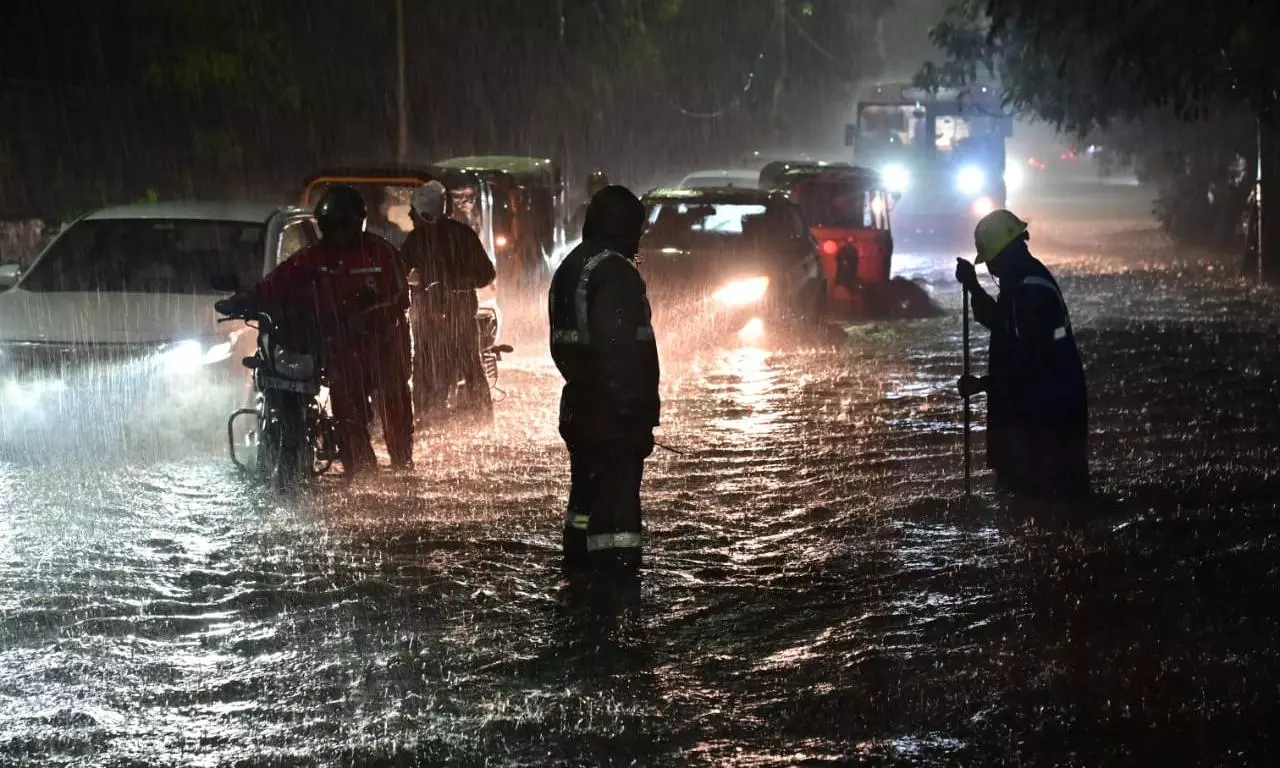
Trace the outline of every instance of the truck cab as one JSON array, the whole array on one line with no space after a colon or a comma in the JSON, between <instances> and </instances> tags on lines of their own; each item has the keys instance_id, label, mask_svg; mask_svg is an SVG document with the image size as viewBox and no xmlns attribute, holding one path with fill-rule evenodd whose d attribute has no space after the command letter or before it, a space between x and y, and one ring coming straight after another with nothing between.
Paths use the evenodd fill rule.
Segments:
<instances>
[{"instance_id":1,"label":"truck cab","mask_svg":"<svg viewBox=\"0 0 1280 768\"><path fill-rule=\"evenodd\" d=\"M860 93L855 112L856 121L846 128L846 143L852 147L856 164L879 170L888 189L900 196L894 211L897 234L907 242L924 238L950 240L961 233L968 238L977 219L1006 204L1005 165L1005 143L1012 133L1012 117L1004 112L998 91L992 86L976 85L963 88L927 90L904 83L871 86Z\"/></svg>"}]
</instances>

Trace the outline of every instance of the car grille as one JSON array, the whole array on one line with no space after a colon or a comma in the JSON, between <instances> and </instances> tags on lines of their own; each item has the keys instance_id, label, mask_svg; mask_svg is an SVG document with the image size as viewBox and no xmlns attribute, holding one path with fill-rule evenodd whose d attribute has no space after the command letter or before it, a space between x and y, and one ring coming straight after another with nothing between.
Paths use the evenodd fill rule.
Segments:
<instances>
[{"instance_id":1,"label":"car grille","mask_svg":"<svg viewBox=\"0 0 1280 768\"><path fill-rule=\"evenodd\" d=\"M0 344L0 371L11 376L63 374L95 366L136 360L156 352L161 345L157 343L104 343L78 344L47 342L12 342Z\"/></svg>"}]
</instances>

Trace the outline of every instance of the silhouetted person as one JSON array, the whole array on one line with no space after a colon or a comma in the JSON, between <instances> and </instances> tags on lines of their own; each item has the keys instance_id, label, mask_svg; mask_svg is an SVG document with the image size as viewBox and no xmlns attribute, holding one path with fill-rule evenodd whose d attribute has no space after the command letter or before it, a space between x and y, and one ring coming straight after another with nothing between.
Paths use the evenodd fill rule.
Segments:
<instances>
[{"instance_id":1,"label":"silhouetted person","mask_svg":"<svg viewBox=\"0 0 1280 768\"><path fill-rule=\"evenodd\" d=\"M975 228L976 263L985 264L999 283L999 296L993 300L980 286L973 263L958 258L956 278L972 296L974 317L991 332L988 376L963 376L958 385L962 395L985 391L988 396L987 458L1000 488L1039 497L1084 495L1089 491L1087 447L1088 426L1086 388L1081 360L1073 337L1068 310L1057 283L1046 267L1029 253L1027 224L1006 210L998 210L983 218Z\"/></svg>"},{"instance_id":2,"label":"silhouetted person","mask_svg":"<svg viewBox=\"0 0 1280 768\"><path fill-rule=\"evenodd\" d=\"M634 264L646 214L642 202L623 186L607 186L593 197L586 211L582 243L567 255L553 276L549 300L551 354L566 382L561 395L559 428L570 454L571 487L563 537L565 564L571 568L584 566L637 568L641 560L641 521L640 490L644 461L653 450L653 429L659 424L659 364L645 282Z\"/></svg>"},{"instance_id":3,"label":"silhouetted person","mask_svg":"<svg viewBox=\"0 0 1280 768\"><path fill-rule=\"evenodd\" d=\"M407 238L402 253L406 271L417 269L420 285L415 289L412 315L415 344L413 367L413 397L416 414L421 418L444 406L450 393L459 381L463 381L460 402L462 409L484 420L492 420L492 398L482 361L476 317L478 306L476 290L491 284L495 278L494 266L475 232L447 215L448 193L440 182L431 182L415 190L410 202L414 228Z\"/></svg>"}]
</instances>

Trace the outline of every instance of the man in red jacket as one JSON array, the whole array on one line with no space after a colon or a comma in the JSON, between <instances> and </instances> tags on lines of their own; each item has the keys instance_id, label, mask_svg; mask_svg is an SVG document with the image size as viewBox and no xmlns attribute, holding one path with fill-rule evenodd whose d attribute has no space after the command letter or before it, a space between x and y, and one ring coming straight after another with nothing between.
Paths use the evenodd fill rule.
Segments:
<instances>
[{"instance_id":1,"label":"man in red jacket","mask_svg":"<svg viewBox=\"0 0 1280 768\"><path fill-rule=\"evenodd\" d=\"M350 186L335 186L326 191L314 211L322 236L320 242L297 253L252 289L253 297L263 306L279 308L283 318L312 325L318 332L321 358L327 377L340 457L349 475L377 467L369 432L369 400L375 391L388 450L394 469L412 466L412 408L409 389L409 335L406 317L408 297L403 266L395 249L380 237L362 231L367 210L359 193Z\"/></svg>"}]
</instances>

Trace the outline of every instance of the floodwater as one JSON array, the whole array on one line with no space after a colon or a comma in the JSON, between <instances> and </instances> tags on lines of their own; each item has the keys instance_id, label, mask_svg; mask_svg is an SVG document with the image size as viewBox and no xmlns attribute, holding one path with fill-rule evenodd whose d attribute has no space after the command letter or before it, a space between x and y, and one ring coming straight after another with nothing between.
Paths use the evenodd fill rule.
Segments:
<instances>
[{"instance_id":1,"label":"floodwater","mask_svg":"<svg viewBox=\"0 0 1280 768\"><path fill-rule=\"evenodd\" d=\"M137 766L482 765L1275 765L1280 675L1280 540L1277 536L1280 346L1276 295L1240 284L1223 262L1175 252L1143 224L1041 224L1032 247L1061 276L1089 373L1096 502L1073 507L1006 504L980 475L971 504L962 499L959 302L948 257L902 257L899 269L928 279L948 317L851 328L840 342L781 343L767 337L758 348L706 345L665 361L663 441L646 474L647 567L640 583L605 587L563 582L557 564L568 461L554 430L557 378L540 341L528 341L504 364L495 432L467 436L419 435L417 472L285 499L253 489L218 454L195 446L158 461L114 455L64 465L19 458L0 465L0 764Z\"/></svg>"}]
</instances>

